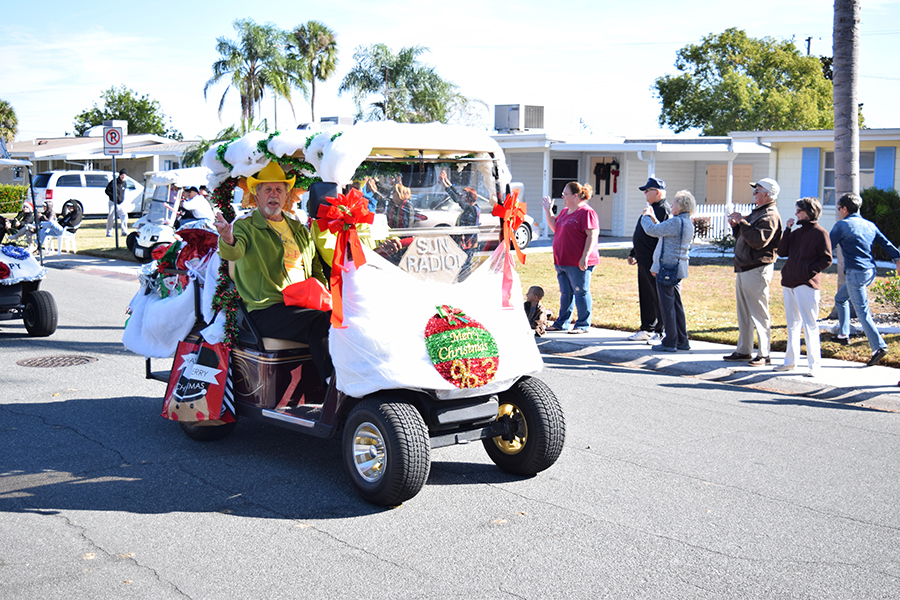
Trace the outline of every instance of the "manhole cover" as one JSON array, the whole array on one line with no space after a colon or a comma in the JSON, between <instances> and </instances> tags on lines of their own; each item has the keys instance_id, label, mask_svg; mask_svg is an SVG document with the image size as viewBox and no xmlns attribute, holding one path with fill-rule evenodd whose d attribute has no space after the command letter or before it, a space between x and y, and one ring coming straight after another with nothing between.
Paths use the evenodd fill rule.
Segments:
<instances>
[{"instance_id":1,"label":"manhole cover","mask_svg":"<svg viewBox=\"0 0 900 600\"><path fill-rule=\"evenodd\" d=\"M47 357L38 357L20 360L16 364L24 367L53 368L75 366L97 361L96 358L85 356L49 356Z\"/></svg>"}]
</instances>

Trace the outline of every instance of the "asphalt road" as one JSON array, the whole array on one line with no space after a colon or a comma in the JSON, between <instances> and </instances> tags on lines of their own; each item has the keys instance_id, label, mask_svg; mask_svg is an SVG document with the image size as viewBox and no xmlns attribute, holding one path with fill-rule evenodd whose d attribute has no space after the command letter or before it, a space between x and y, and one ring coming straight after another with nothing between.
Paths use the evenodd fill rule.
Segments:
<instances>
[{"instance_id":1,"label":"asphalt road","mask_svg":"<svg viewBox=\"0 0 900 600\"><path fill-rule=\"evenodd\" d=\"M530 598L895 598L900 596L900 481L895 464L900 453L900 415L573 358L548 356L542 377L560 397L567 417L567 445L557 465L530 480L508 476L494 467L479 444L434 450L430 479L420 494L394 510L374 507L357 498L343 472L339 444L244 421L229 439L204 445L187 439L176 425L159 417L164 384L143 379L143 360L126 352L119 343L125 307L138 286L126 277L52 269L45 284L60 304L60 330L49 339L28 339L20 322L0 322L0 598L17 600L59 598L317 598ZM96 362L50 370L16 365L23 358L73 355L96 357Z\"/></svg>"}]
</instances>

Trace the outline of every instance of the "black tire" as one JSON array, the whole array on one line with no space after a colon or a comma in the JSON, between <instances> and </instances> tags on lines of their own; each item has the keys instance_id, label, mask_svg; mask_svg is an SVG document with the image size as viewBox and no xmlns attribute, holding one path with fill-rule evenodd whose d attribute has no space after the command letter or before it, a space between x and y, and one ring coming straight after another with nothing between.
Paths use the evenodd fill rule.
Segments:
<instances>
[{"instance_id":1,"label":"black tire","mask_svg":"<svg viewBox=\"0 0 900 600\"><path fill-rule=\"evenodd\" d=\"M420 491L428 477L430 469L430 442L427 428L420 414L412 405L402 402L394 402L387 398L372 398L361 402L352 409L345 422L342 443L344 465L353 486L364 499L376 505L395 506L413 497Z\"/></svg>"},{"instance_id":2,"label":"black tire","mask_svg":"<svg viewBox=\"0 0 900 600\"><path fill-rule=\"evenodd\" d=\"M131 231L133 232L129 233L126 239L126 245L129 251L133 253L136 245L138 234L136 231Z\"/></svg>"},{"instance_id":3,"label":"black tire","mask_svg":"<svg viewBox=\"0 0 900 600\"><path fill-rule=\"evenodd\" d=\"M41 290L32 291L24 300L23 320L26 329L30 337L46 337L51 335L56 331L58 322L58 309L54 298L49 292Z\"/></svg>"},{"instance_id":4,"label":"black tire","mask_svg":"<svg viewBox=\"0 0 900 600\"><path fill-rule=\"evenodd\" d=\"M500 394L499 419L508 421L512 435L510 440L500 436L481 440L491 460L504 471L518 475L531 476L552 466L561 454L565 439L565 418L558 400L550 388L538 378L522 377L508 390Z\"/></svg>"},{"instance_id":5,"label":"black tire","mask_svg":"<svg viewBox=\"0 0 900 600\"><path fill-rule=\"evenodd\" d=\"M515 232L515 240L520 250L524 250L532 241L532 232L531 227L527 222L523 222Z\"/></svg>"},{"instance_id":6,"label":"black tire","mask_svg":"<svg viewBox=\"0 0 900 600\"><path fill-rule=\"evenodd\" d=\"M219 440L225 438L233 432L237 424L237 420L233 422L217 425L200 425L193 423L179 422L181 429L187 436L193 440L202 442Z\"/></svg>"}]
</instances>

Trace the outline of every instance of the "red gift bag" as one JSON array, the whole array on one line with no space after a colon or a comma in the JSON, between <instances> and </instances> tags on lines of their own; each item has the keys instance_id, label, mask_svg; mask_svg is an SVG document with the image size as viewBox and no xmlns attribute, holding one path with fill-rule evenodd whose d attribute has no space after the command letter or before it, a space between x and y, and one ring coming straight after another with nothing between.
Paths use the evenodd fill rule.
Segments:
<instances>
[{"instance_id":1,"label":"red gift bag","mask_svg":"<svg viewBox=\"0 0 900 600\"><path fill-rule=\"evenodd\" d=\"M227 388L230 380L229 363L229 350L224 344L192 343L183 341L178 344L161 416L167 419L186 422L219 421L226 423L233 422L235 418L231 397Z\"/></svg>"}]
</instances>

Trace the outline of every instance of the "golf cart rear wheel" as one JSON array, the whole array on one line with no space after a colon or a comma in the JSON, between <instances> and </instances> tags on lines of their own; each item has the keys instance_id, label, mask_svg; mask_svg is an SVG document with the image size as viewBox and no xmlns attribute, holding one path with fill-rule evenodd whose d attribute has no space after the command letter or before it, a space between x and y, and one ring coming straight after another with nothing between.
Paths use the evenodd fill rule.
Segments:
<instances>
[{"instance_id":1,"label":"golf cart rear wheel","mask_svg":"<svg viewBox=\"0 0 900 600\"><path fill-rule=\"evenodd\" d=\"M508 434L481 440L491 460L504 471L518 475L531 476L546 469L555 463L562 451L565 438L565 420L560 404L554 393L541 380L529 377L522 377L508 390L499 395L499 418L508 427Z\"/></svg>"},{"instance_id":2,"label":"golf cart rear wheel","mask_svg":"<svg viewBox=\"0 0 900 600\"><path fill-rule=\"evenodd\" d=\"M388 506L395 506L413 497L420 491L428 477L430 466L430 443L427 428L420 414L412 405L402 402L393 402L386 398L373 398L359 403L351 411L345 423L342 444L343 458L346 470L353 486L362 497L373 504Z\"/></svg>"},{"instance_id":3,"label":"golf cart rear wheel","mask_svg":"<svg viewBox=\"0 0 900 600\"><path fill-rule=\"evenodd\" d=\"M23 317L25 327L29 335L33 337L46 337L51 335L56 331L58 322L58 312L55 300L49 292L37 289L26 296L24 304Z\"/></svg>"},{"instance_id":4,"label":"golf cart rear wheel","mask_svg":"<svg viewBox=\"0 0 900 600\"><path fill-rule=\"evenodd\" d=\"M233 422L216 425L212 424L205 424L178 422L182 430L190 439L197 441L213 441L225 438L233 432L238 422Z\"/></svg>"}]
</instances>

